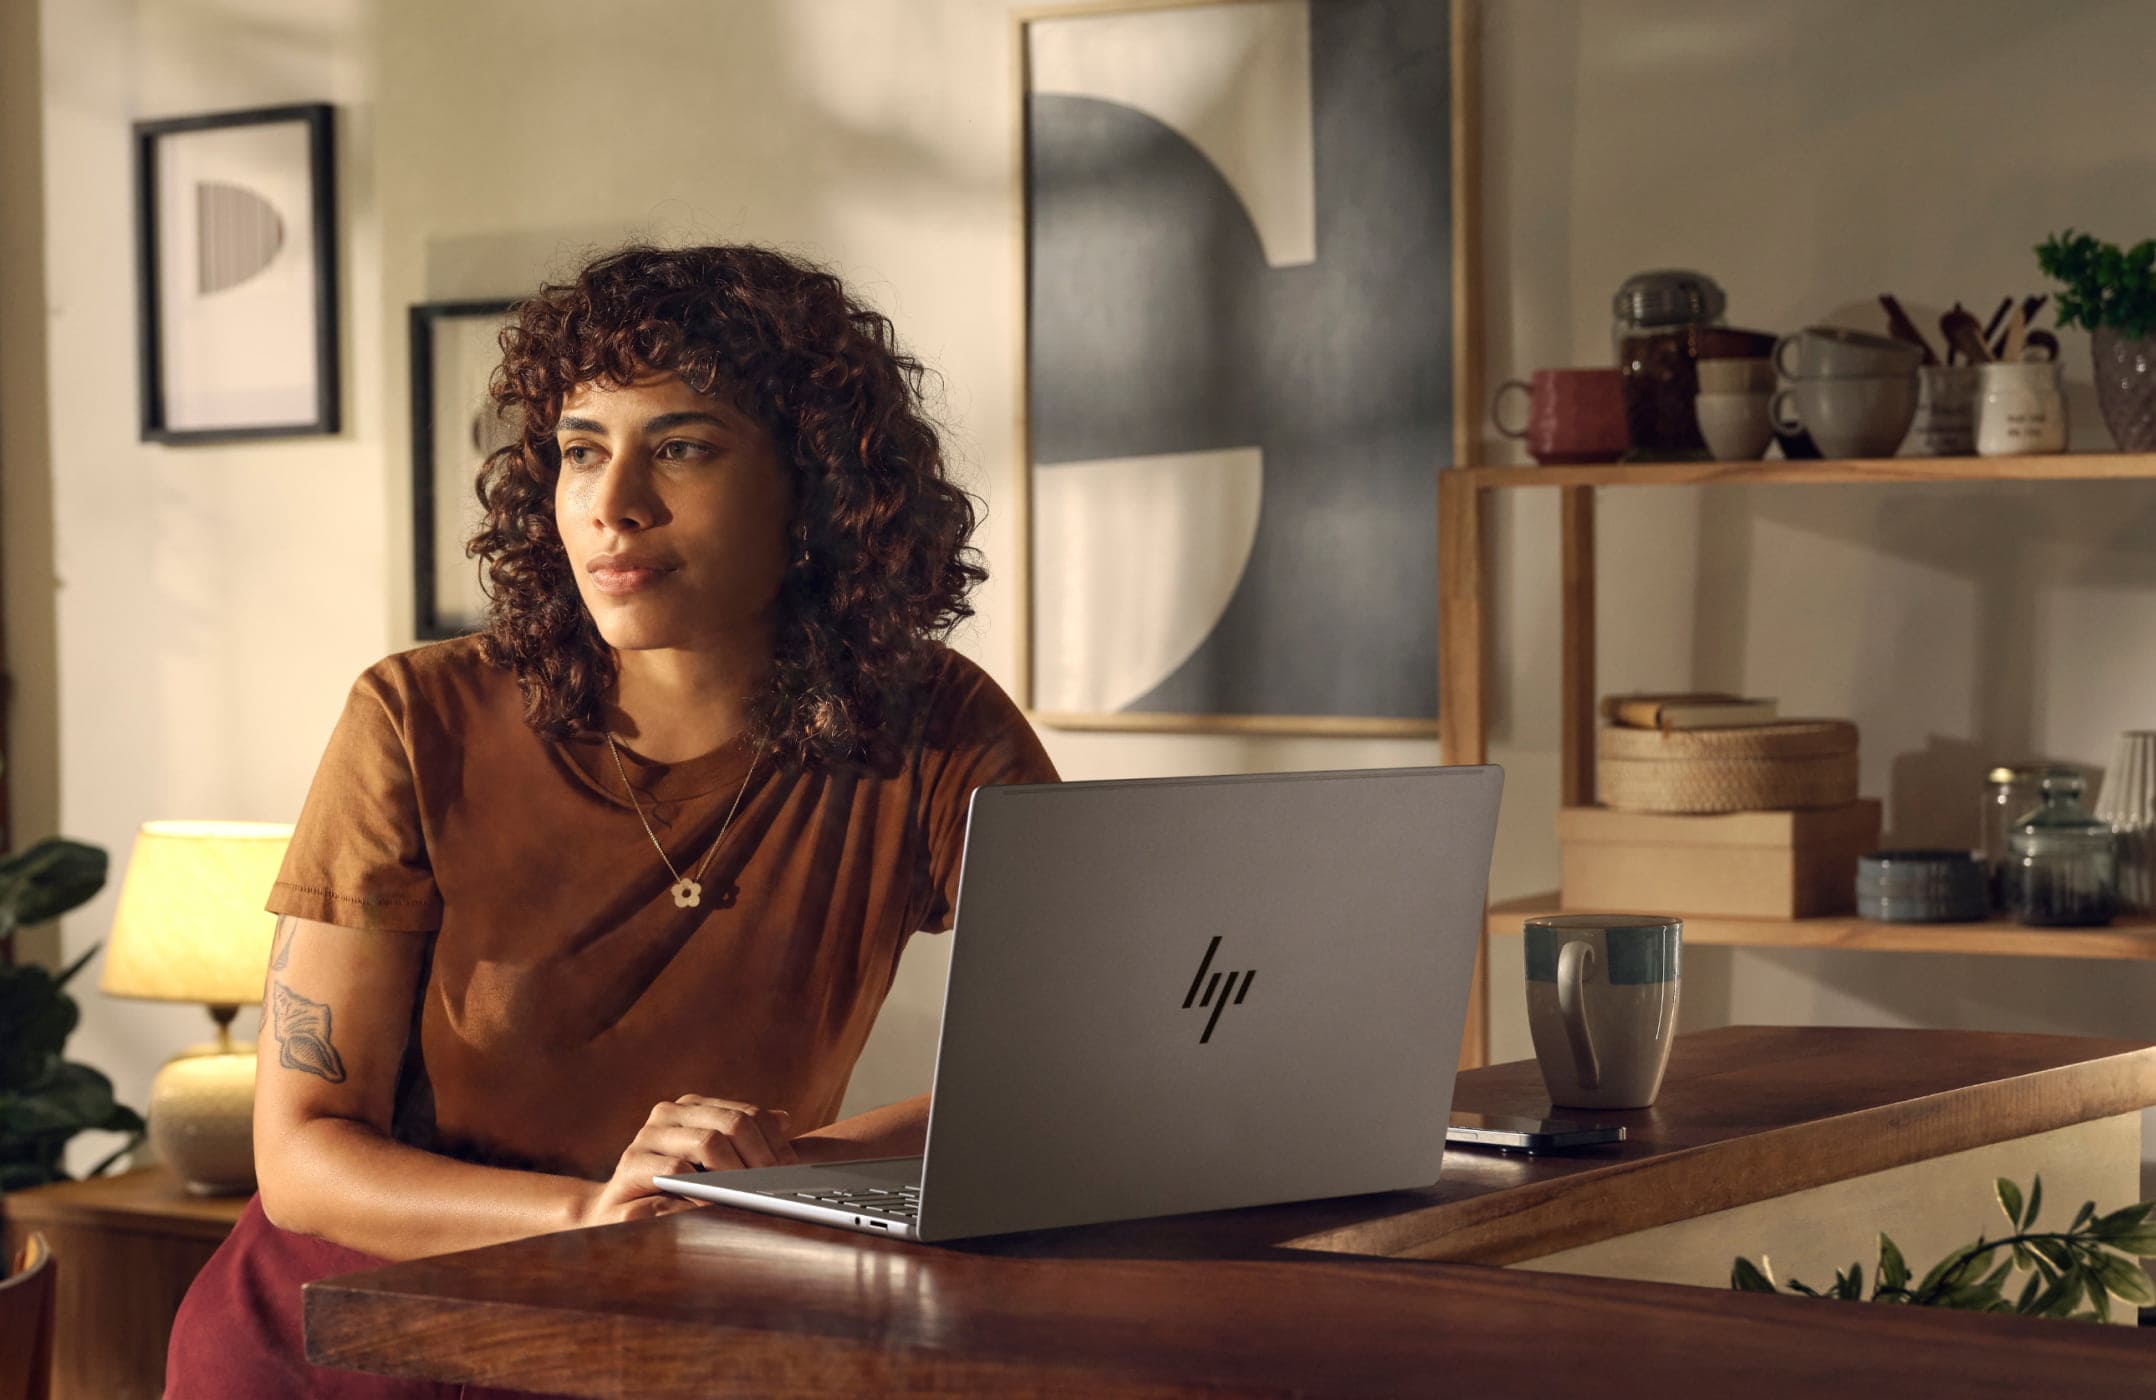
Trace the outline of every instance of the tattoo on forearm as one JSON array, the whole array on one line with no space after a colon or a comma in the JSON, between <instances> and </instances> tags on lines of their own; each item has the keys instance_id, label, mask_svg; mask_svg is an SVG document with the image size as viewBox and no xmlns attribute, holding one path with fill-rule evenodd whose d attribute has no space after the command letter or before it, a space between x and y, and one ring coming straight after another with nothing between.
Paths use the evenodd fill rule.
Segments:
<instances>
[{"instance_id":1,"label":"tattoo on forearm","mask_svg":"<svg viewBox=\"0 0 2156 1400\"><path fill-rule=\"evenodd\" d=\"M332 1083L341 1083L347 1078L341 1057L331 1042L331 1009L293 992L281 982L272 982L272 1032L279 1044L279 1062L282 1066L317 1075Z\"/></svg>"},{"instance_id":2,"label":"tattoo on forearm","mask_svg":"<svg viewBox=\"0 0 2156 1400\"><path fill-rule=\"evenodd\" d=\"M286 968L297 929L297 920L290 916L279 916L273 935L273 952L270 967L270 971L281 971Z\"/></svg>"}]
</instances>

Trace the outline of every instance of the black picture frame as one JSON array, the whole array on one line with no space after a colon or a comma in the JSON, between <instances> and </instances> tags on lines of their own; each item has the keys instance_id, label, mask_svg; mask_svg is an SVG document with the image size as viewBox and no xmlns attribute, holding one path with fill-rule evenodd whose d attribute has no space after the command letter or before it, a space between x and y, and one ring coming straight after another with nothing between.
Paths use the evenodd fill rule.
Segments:
<instances>
[{"instance_id":1,"label":"black picture frame","mask_svg":"<svg viewBox=\"0 0 2156 1400\"><path fill-rule=\"evenodd\" d=\"M446 572L439 557L444 486L461 484L460 498L469 494L470 480L461 469L453 475L445 469L443 433L437 431L446 407L437 391L439 357L436 342L444 323L458 321L502 322L517 304L510 299L472 299L413 304L408 313L412 450L412 481L414 636L421 641L444 640L476 631L482 623L476 613L461 612L445 604L442 587Z\"/></svg>"},{"instance_id":2,"label":"black picture frame","mask_svg":"<svg viewBox=\"0 0 2156 1400\"><path fill-rule=\"evenodd\" d=\"M314 102L140 121L133 125L136 179L141 439L169 444L197 444L338 433L341 415L333 107ZM171 230L169 192L161 186L166 154L177 143L246 126L300 126L300 140L292 146L305 160L303 204L311 227L289 245L294 256L312 259L312 268L277 269L276 282L287 283L296 276L311 284L311 295L288 293L275 299L262 287L247 292L255 302L234 313L229 299L205 316L230 318L232 325L204 327L204 338L232 346L238 361L260 350L244 328L247 317L273 326L279 340L311 344L312 387L271 386L291 400L309 402L293 416L246 422L246 410L210 409L216 396L179 393L170 379L180 358L171 347L176 296L183 295L165 276L168 237L192 240L201 274L191 291L200 303L256 278L287 251L284 229L294 213L254 190L224 182L197 183L193 229ZM200 231L214 209L234 211L230 222L243 227L242 266L235 269L219 247L206 247ZM197 368L235 381L214 386L226 395L249 392L243 362ZM272 170L285 184L296 184L299 171ZM290 370L290 356L277 355L279 368ZM272 235L276 243L265 255L261 244ZM296 321L311 317L311 333Z\"/></svg>"}]
</instances>

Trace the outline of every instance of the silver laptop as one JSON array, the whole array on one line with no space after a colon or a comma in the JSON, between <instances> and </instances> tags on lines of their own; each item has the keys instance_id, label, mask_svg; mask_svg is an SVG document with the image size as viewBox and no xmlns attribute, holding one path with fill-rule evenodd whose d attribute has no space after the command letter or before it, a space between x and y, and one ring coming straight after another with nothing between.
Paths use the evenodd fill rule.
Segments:
<instances>
[{"instance_id":1,"label":"silver laptop","mask_svg":"<svg viewBox=\"0 0 2156 1400\"><path fill-rule=\"evenodd\" d=\"M662 1190L873 1233L930 1241L1426 1186L1439 1174L1499 807L1502 772L1488 765L984 787L972 796L924 1155L656 1177Z\"/></svg>"}]
</instances>

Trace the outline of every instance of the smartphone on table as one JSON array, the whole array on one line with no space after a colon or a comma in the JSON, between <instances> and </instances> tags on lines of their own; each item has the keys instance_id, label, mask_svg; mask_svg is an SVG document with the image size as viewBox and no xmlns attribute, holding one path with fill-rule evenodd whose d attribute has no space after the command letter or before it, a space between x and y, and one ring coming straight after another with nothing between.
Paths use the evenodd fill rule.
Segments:
<instances>
[{"instance_id":1,"label":"smartphone on table","mask_svg":"<svg viewBox=\"0 0 2156 1400\"><path fill-rule=\"evenodd\" d=\"M1623 1141L1626 1135L1625 1126L1560 1119L1532 1118L1453 1111L1446 1134L1447 1145L1477 1146L1532 1153L1566 1150Z\"/></svg>"}]
</instances>

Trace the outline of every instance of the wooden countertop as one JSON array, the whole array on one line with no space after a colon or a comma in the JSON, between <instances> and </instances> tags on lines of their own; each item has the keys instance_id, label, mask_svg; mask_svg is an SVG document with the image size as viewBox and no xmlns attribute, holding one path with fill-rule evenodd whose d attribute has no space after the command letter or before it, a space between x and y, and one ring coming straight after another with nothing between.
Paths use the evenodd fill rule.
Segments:
<instances>
[{"instance_id":1,"label":"wooden countertop","mask_svg":"<svg viewBox=\"0 0 2156 1400\"><path fill-rule=\"evenodd\" d=\"M1608 1394L1741 1383L1749 1396L1824 1393L1829 1386L1906 1387L1910 1393L2025 1396L2074 1389L2156 1397L2156 1350L2135 1331L1505 1271L1423 1260L1523 1258L1916 1160L2132 1111L2156 1103L2156 1047L2070 1038L1950 1032L1737 1028L1682 1037L1658 1105L1623 1117L1634 1139L1589 1159L1523 1158L1452 1152L1439 1185L1420 1191L924 1247L714 1207L653 1221L552 1235L308 1285L308 1354L322 1364L594 1395L791 1395L931 1390L1168 1396L1216 1393L1550 1395L1575 1384ZM1463 1073L1460 1108L1539 1114L1547 1108L1531 1061Z\"/></svg>"}]
</instances>

